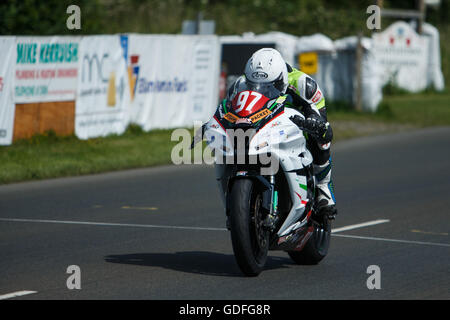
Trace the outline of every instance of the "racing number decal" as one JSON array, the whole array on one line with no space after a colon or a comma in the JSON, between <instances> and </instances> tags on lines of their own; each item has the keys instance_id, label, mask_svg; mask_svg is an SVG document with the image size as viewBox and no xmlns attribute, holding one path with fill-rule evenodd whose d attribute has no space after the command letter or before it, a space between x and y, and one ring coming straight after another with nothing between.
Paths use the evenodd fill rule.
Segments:
<instances>
[{"instance_id":1,"label":"racing number decal","mask_svg":"<svg viewBox=\"0 0 450 320\"><path fill-rule=\"evenodd\" d=\"M234 99L236 99L235 104L234 103L236 109L234 111L240 115L245 116L254 112L253 109L257 103L259 107L258 101L259 103L262 97L264 97L261 102L265 103L268 99L261 94L257 92L249 91L243 91ZM250 96L254 97L253 98L249 100Z\"/></svg>"},{"instance_id":2,"label":"racing number decal","mask_svg":"<svg viewBox=\"0 0 450 320\"><path fill-rule=\"evenodd\" d=\"M239 113L244 107L246 103L249 96L249 92L247 91L243 91L238 95L236 103L236 107L235 112Z\"/></svg>"}]
</instances>

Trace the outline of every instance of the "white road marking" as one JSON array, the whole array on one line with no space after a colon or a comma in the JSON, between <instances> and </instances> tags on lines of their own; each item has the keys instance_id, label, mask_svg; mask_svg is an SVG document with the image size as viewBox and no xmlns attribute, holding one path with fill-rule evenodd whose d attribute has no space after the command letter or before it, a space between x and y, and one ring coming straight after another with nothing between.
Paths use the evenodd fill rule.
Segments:
<instances>
[{"instance_id":1,"label":"white road marking","mask_svg":"<svg viewBox=\"0 0 450 320\"><path fill-rule=\"evenodd\" d=\"M135 227L150 228L182 229L191 230L197 230L220 231L226 231L226 228L202 227L179 226L159 225L135 224L114 223L100 222L73 221L61 220L54 220L32 219L5 218L4 218L0 218L0 221L15 222L26 222L45 223L68 224L90 225L105 226ZM351 225L335 229L332 229L332 233L335 233L374 225L388 222L391 220L381 219L358 224Z\"/></svg>"},{"instance_id":2,"label":"white road marking","mask_svg":"<svg viewBox=\"0 0 450 320\"><path fill-rule=\"evenodd\" d=\"M4 218L0 218L0 221L15 222L21 222L44 223L66 224L83 225L106 226L129 227L154 228L175 229L196 230L219 231L226 231L226 228L199 227L180 226L158 225L136 224L113 223L99 222L72 221L60 220L53 220L31 219L26 219Z\"/></svg>"},{"instance_id":3,"label":"white road marking","mask_svg":"<svg viewBox=\"0 0 450 320\"><path fill-rule=\"evenodd\" d=\"M199 227L180 226L158 225L134 224L113 223L99 222L71 221L32 219L1 218L0 218L0 221L13 222L21 222L44 223L66 224L83 225L106 226L129 227L154 228L171 229L196 230L213 231L227 231L227 228ZM389 222L389 220L381 219L343 227L332 230L333 236L340 237L369 240L393 242L411 244L431 245L436 246L450 247L450 244L416 241L393 239L348 235L336 234L336 233L348 230Z\"/></svg>"},{"instance_id":4,"label":"white road marking","mask_svg":"<svg viewBox=\"0 0 450 320\"><path fill-rule=\"evenodd\" d=\"M19 291L11 293L8 294L0 295L0 300L10 299L11 298L27 295L37 293L37 291Z\"/></svg>"},{"instance_id":5,"label":"white road marking","mask_svg":"<svg viewBox=\"0 0 450 320\"><path fill-rule=\"evenodd\" d=\"M342 227L340 228L332 229L332 233L336 233L349 230L353 230L353 229L365 227L390 222L390 220L386 219L380 219L376 220L363 223L356 224Z\"/></svg>"},{"instance_id":6,"label":"white road marking","mask_svg":"<svg viewBox=\"0 0 450 320\"><path fill-rule=\"evenodd\" d=\"M379 241L393 242L400 243L412 244L425 245L437 246L450 247L450 244L442 243L425 242L421 241L415 241L405 240L395 239L381 238L373 237L357 236L351 235L333 234L333 236L340 237L358 239L370 240Z\"/></svg>"}]
</instances>

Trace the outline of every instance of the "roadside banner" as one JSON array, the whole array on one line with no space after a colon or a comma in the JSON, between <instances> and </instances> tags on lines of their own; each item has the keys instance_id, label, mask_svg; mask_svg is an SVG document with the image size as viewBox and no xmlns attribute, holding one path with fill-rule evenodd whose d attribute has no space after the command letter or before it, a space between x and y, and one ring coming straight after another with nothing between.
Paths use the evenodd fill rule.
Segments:
<instances>
[{"instance_id":1,"label":"roadside banner","mask_svg":"<svg viewBox=\"0 0 450 320\"><path fill-rule=\"evenodd\" d=\"M427 73L428 75L428 55L429 41L428 37L417 34L413 28L406 22L400 21L392 24L384 31L373 35L374 54L378 63L382 69L380 73L381 77L381 81L383 85L390 82L399 87L413 92L422 90L426 88L428 84Z\"/></svg>"},{"instance_id":2,"label":"roadside banner","mask_svg":"<svg viewBox=\"0 0 450 320\"><path fill-rule=\"evenodd\" d=\"M16 56L15 45L15 37L2 36L0 39L0 145L10 145L12 142L15 110L14 97L14 68Z\"/></svg>"},{"instance_id":3,"label":"roadside banner","mask_svg":"<svg viewBox=\"0 0 450 320\"><path fill-rule=\"evenodd\" d=\"M130 34L126 39L122 36L122 45L127 48L127 68L132 100L131 121L139 125L145 130L192 126L194 121L207 121L213 114L218 102L220 44L217 36L160 35L148 35Z\"/></svg>"},{"instance_id":4,"label":"roadside banner","mask_svg":"<svg viewBox=\"0 0 450 320\"><path fill-rule=\"evenodd\" d=\"M130 97L130 91L126 66L126 59L119 35L105 35L101 36L84 36L80 43L80 50L78 82L76 99L75 118L75 134L81 139L104 136L111 134L122 134L129 123Z\"/></svg>"},{"instance_id":5,"label":"roadside banner","mask_svg":"<svg viewBox=\"0 0 450 320\"><path fill-rule=\"evenodd\" d=\"M15 85L15 103L25 103L59 101L69 101L75 99L76 91L79 54L79 45L80 37L55 36L49 37L21 37L16 37Z\"/></svg>"}]
</instances>

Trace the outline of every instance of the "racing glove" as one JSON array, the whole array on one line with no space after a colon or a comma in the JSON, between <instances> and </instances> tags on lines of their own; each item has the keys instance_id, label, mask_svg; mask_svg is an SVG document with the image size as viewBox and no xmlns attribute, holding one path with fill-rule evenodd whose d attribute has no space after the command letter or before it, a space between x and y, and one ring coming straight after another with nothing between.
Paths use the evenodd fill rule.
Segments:
<instances>
[{"instance_id":1,"label":"racing glove","mask_svg":"<svg viewBox=\"0 0 450 320\"><path fill-rule=\"evenodd\" d=\"M323 143L327 143L331 141L331 135L332 137L331 129L328 122L323 121L320 117L314 114L312 114L305 119L304 119L298 115L292 116L289 119L301 129L312 135L319 141Z\"/></svg>"}]
</instances>

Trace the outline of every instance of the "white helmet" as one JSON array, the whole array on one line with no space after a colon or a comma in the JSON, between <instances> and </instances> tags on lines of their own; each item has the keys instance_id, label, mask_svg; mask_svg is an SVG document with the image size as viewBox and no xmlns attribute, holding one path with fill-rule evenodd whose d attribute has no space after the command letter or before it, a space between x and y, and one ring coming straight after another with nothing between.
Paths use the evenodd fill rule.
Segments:
<instances>
[{"instance_id":1,"label":"white helmet","mask_svg":"<svg viewBox=\"0 0 450 320\"><path fill-rule=\"evenodd\" d=\"M248 86L257 85L268 90L272 87L281 94L285 93L288 86L288 73L286 64L280 53L276 50L272 48L264 48L255 52L246 64L245 71L246 82Z\"/></svg>"}]
</instances>

